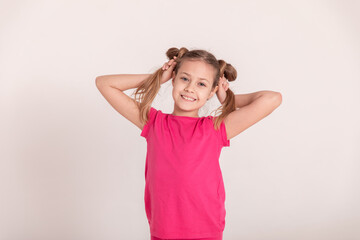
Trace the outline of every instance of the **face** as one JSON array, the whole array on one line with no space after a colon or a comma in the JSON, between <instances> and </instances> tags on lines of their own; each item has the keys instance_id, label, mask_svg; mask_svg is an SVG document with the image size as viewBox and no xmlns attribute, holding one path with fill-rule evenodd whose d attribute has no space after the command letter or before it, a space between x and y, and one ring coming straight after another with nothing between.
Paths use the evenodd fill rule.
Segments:
<instances>
[{"instance_id":1,"label":"face","mask_svg":"<svg viewBox=\"0 0 360 240\"><path fill-rule=\"evenodd\" d=\"M197 60L185 60L181 65L176 76L173 71L172 86L173 84L173 91L172 93L174 101L174 115L195 117L199 117L198 115L198 111L216 92L218 87L212 90L213 80L214 82L215 69L210 65L204 62ZM188 99L183 98L188 96Z\"/></svg>"}]
</instances>

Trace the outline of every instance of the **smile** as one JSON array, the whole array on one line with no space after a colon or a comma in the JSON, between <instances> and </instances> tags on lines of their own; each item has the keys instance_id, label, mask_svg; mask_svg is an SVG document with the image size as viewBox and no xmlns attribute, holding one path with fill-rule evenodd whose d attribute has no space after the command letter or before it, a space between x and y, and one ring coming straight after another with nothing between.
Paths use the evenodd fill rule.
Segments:
<instances>
[{"instance_id":1,"label":"smile","mask_svg":"<svg viewBox=\"0 0 360 240\"><path fill-rule=\"evenodd\" d=\"M186 97L182 95L181 96L184 100L194 102L196 99Z\"/></svg>"}]
</instances>

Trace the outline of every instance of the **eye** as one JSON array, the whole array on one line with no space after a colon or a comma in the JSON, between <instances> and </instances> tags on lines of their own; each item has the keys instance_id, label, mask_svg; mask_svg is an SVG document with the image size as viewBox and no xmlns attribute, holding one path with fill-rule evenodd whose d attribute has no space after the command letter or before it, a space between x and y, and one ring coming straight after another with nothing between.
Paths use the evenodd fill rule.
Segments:
<instances>
[{"instance_id":1,"label":"eye","mask_svg":"<svg viewBox=\"0 0 360 240\"><path fill-rule=\"evenodd\" d=\"M185 77L183 77L179 78L185 81L189 80ZM206 87L207 86L203 83L199 83L202 87Z\"/></svg>"}]
</instances>

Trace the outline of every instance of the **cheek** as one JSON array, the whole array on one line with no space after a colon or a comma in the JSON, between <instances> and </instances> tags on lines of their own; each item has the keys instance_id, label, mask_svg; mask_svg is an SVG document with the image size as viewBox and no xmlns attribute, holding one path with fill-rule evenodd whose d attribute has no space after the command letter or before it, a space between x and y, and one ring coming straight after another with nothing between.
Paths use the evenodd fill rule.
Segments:
<instances>
[{"instance_id":1,"label":"cheek","mask_svg":"<svg viewBox=\"0 0 360 240\"><path fill-rule=\"evenodd\" d=\"M178 86L174 86L176 87L173 87L172 94L174 98L178 97L180 93L181 92L179 87Z\"/></svg>"},{"instance_id":2,"label":"cheek","mask_svg":"<svg viewBox=\"0 0 360 240\"><path fill-rule=\"evenodd\" d=\"M176 83L173 87L173 91L177 93L181 92L183 88L183 86L182 85L177 83L177 85Z\"/></svg>"},{"instance_id":3,"label":"cheek","mask_svg":"<svg viewBox=\"0 0 360 240\"><path fill-rule=\"evenodd\" d=\"M204 91L200 93L202 99L206 99L209 98L210 93L208 91Z\"/></svg>"}]
</instances>

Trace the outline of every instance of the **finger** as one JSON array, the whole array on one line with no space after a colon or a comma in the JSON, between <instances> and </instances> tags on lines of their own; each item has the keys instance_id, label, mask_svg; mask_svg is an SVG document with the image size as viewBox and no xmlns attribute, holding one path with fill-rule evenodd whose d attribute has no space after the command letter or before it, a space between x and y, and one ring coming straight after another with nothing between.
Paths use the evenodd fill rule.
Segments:
<instances>
[{"instance_id":1,"label":"finger","mask_svg":"<svg viewBox=\"0 0 360 240\"><path fill-rule=\"evenodd\" d=\"M224 86L221 82L219 85L219 90L222 91L224 90Z\"/></svg>"},{"instance_id":2,"label":"finger","mask_svg":"<svg viewBox=\"0 0 360 240\"><path fill-rule=\"evenodd\" d=\"M222 79L222 83L226 82L226 80L224 76L222 76L221 79Z\"/></svg>"},{"instance_id":3,"label":"finger","mask_svg":"<svg viewBox=\"0 0 360 240\"><path fill-rule=\"evenodd\" d=\"M220 88L224 89L225 92L228 88L228 83L223 77L220 84L219 83L220 87Z\"/></svg>"},{"instance_id":4,"label":"finger","mask_svg":"<svg viewBox=\"0 0 360 240\"><path fill-rule=\"evenodd\" d=\"M163 68L164 71L165 69L165 71L169 69L169 68L173 66L166 64L165 64Z\"/></svg>"},{"instance_id":5,"label":"finger","mask_svg":"<svg viewBox=\"0 0 360 240\"><path fill-rule=\"evenodd\" d=\"M170 67L174 67L176 64L176 62L174 61L168 66Z\"/></svg>"},{"instance_id":6,"label":"finger","mask_svg":"<svg viewBox=\"0 0 360 240\"><path fill-rule=\"evenodd\" d=\"M222 78L221 76L219 85L223 85L224 83L225 82L223 76Z\"/></svg>"},{"instance_id":7,"label":"finger","mask_svg":"<svg viewBox=\"0 0 360 240\"><path fill-rule=\"evenodd\" d=\"M219 88L222 88L223 86L222 82L221 80L218 84Z\"/></svg>"}]
</instances>

